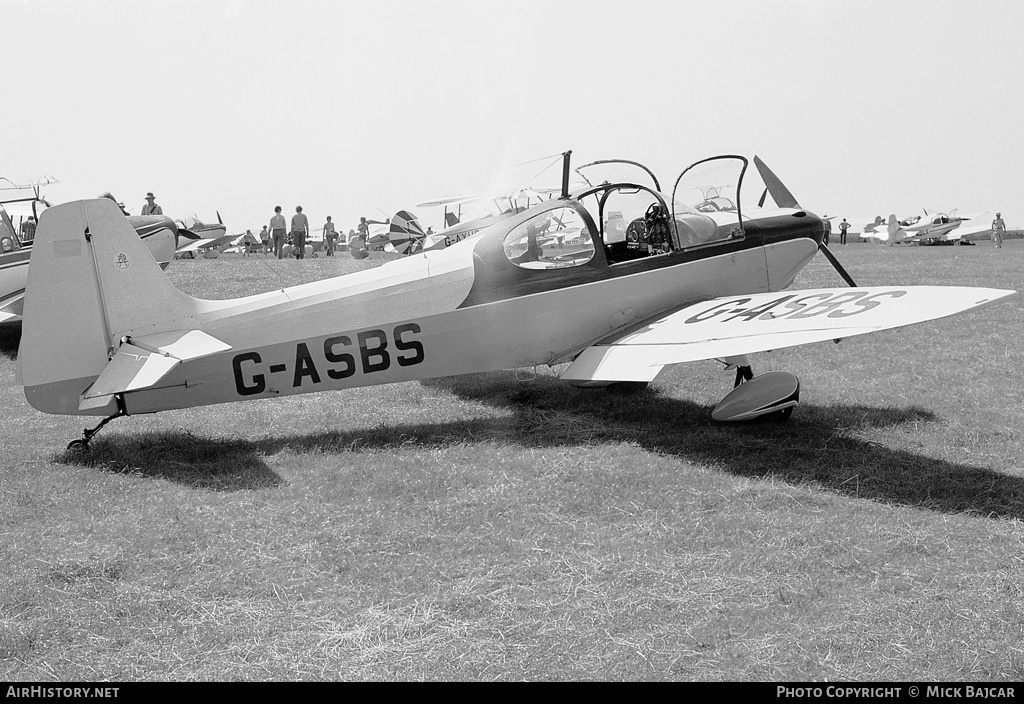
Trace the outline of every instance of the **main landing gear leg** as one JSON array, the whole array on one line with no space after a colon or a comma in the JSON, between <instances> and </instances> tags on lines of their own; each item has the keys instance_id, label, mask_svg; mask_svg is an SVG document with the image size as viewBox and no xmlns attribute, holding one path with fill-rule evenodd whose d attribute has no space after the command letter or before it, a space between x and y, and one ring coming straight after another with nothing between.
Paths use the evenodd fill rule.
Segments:
<instances>
[{"instance_id":1,"label":"main landing gear leg","mask_svg":"<svg viewBox=\"0 0 1024 704\"><path fill-rule=\"evenodd\" d=\"M104 418L98 425L91 429L84 429L82 438L71 441L67 446L67 450L79 449L88 451L91 440L106 424L115 418L128 415L124 403L123 396L119 394L115 396L118 409L116 413Z\"/></svg>"},{"instance_id":2,"label":"main landing gear leg","mask_svg":"<svg viewBox=\"0 0 1024 704\"><path fill-rule=\"evenodd\" d=\"M745 381L750 381L753 377L752 366L736 366L736 374L734 388L738 386Z\"/></svg>"}]
</instances>

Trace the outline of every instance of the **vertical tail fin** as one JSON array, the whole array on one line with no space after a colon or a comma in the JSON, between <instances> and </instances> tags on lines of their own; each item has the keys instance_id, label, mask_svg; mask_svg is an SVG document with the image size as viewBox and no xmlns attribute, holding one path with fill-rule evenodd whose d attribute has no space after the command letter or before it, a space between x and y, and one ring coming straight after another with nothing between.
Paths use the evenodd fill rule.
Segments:
<instances>
[{"instance_id":1,"label":"vertical tail fin","mask_svg":"<svg viewBox=\"0 0 1024 704\"><path fill-rule=\"evenodd\" d=\"M895 214L890 214L887 225L888 237L889 244L893 244L901 239L898 235L900 229Z\"/></svg>"},{"instance_id":2,"label":"vertical tail fin","mask_svg":"<svg viewBox=\"0 0 1024 704\"><path fill-rule=\"evenodd\" d=\"M20 377L30 404L42 411L57 413L78 414L79 396L105 368L124 336L149 334L187 327L196 314L195 300L173 287L150 252L114 202L103 198L61 204L45 211L40 219L28 274L22 337L18 357Z\"/></svg>"}]
</instances>

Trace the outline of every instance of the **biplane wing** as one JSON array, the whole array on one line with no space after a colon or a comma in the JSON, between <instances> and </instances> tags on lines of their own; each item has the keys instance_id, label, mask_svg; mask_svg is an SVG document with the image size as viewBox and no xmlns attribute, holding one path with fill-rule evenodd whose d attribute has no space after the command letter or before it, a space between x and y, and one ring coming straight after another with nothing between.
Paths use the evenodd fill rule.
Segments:
<instances>
[{"instance_id":1,"label":"biplane wing","mask_svg":"<svg viewBox=\"0 0 1024 704\"><path fill-rule=\"evenodd\" d=\"M583 351L560 377L575 382L604 381L650 382L666 366L705 359L730 357L859 335L937 319L995 303L1016 294L1012 291L984 288L960 288L929 286L824 289L766 293L716 298L686 307L601 341Z\"/></svg>"}]
</instances>

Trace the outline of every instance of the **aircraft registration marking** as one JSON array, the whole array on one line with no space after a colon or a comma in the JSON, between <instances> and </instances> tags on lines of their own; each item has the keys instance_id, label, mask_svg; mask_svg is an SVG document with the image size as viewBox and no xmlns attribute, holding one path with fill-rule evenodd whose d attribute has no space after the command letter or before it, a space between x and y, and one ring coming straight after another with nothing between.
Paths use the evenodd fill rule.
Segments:
<instances>
[{"instance_id":1,"label":"aircraft registration marking","mask_svg":"<svg viewBox=\"0 0 1024 704\"><path fill-rule=\"evenodd\" d=\"M824 315L830 318L844 318L860 314L882 305L885 299L900 298L908 293L904 290L892 290L875 293L865 291L823 292L808 295L790 294L762 304L746 306L752 299L748 297L736 299L717 304L686 319L686 324L703 322L717 317L719 322L729 322L737 319L750 320L803 319Z\"/></svg>"},{"instance_id":2,"label":"aircraft registration marking","mask_svg":"<svg viewBox=\"0 0 1024 704\"><path fill-rule=\"evenodd\" d=\"M406 323L394 327L390 333L382 329L372 329L327 337L321 343L306 341L295 343L294 360L290 368L292 372L291 388L301 388L305 382L316 386L326 379L342 380L360 373L364 375L387 371L395 363L402 368L421 364L425 358L424 344L414 337L422 332L418 323ZM268 391L267 374L278 374L289 370L289 363L263 361L263 356L257 350L233 355L232 366L236 391L241 396L251 396Z\"/></svg>"},{"instance_id":3,"label":"aircraft registration marking","mask_svg":"<svg viewBox=\"0 0 1024 704\"><path fill-rule=\"evenodd\" d=\"M481 230L476 229L453 235L447 235L444 239L446 247L450 246L455 243L466 239L476 234Z\"/></svg>"}]
</instances>

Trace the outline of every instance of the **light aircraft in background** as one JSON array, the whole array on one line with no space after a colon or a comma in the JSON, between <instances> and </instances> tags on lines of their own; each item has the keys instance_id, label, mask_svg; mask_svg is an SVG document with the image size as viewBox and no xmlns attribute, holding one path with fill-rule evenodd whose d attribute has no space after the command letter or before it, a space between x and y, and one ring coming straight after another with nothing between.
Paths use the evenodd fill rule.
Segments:
<instances>
[{"instance_id":1,"label":"light aircraft in background","mask_svg":"<svg viewBox=\"0 0 1024 704\"><path fill-rule=\"evenodd\" d=\"M51 176L42 176L34 182L26 184L17 184L5 177L0 177L0 204L4 205L21 204L27 204L35 221L38 222L41 210L50 206L49 202L42 196L42 189L47 186L59 183L57 179ZM23 242L23 246L31 246L31 242Z\"/></svg>"},{"instance_id":2,"label":"light aircraft in background","mask_svg":"<svg viewBox=\"0 0 1024 704\"><path fill-rule=\"evenodd\" d=\"M78 201L51 208L42 215L25 304L25 319L18 357L18 376L30 405L47 413L104 417L68 447L87 447L94 434L112 419L127 415L522 367L566 364L559 376L573 385L643 387L673 364L719 358L737 369L736 386L711 413L716 420L737 420L775 412L785 418L799 401L799 380L785 371L754 375L747 354L847 337L939 318L1001 301L1016 292L984 288L889 286L859 288L823 243L823 220L803 208L757 156L753 162L775 205L745 208L742 193L749 160L731 155L702 160L682 171L670 194L633 181L608 181L569 192L569 152L565 152L561 195L494 223L478 236L438 251L420 253L348 275L231 300L199 300L176 290L113 204L106 200ZM732 173L737 210L702 213L680 199L694 183L723 183L724 173ZM786 290L819 250L852 288ZM571 246L542 245L538 235L555 220L582 233ZM640 233L636 241L606 242L606 226L612 214Z\"/></svg>"},{"instance_id":3,"label":"light aircraft in background","mask_svg":"<svg viewBox=\"0 0 1024 704\"><path fill-rule=\"evenodd\" d=\"M198 255L202 255L211 250L218 250L232 245L234 241L241 236L232 234L212 238L186 239L183 237L179 239L179 245L174 253L174 258L194 258Z\"/></svg>"},{"instance_id":4,"label":"light aircraft in background","mask_svg":"<svg viewBox=\"0 0 1024 704\"><path fill-rule=\"evenodd\" d=\"M202 222L195 214L193 214L175 221L181 235L188 240L213 239L226 235L226 227L218 211L216 212L218 222L215 224Z\"/></svg>"},{"instance_id":5,"label":"light aircraft in background","mask_svg":"<svg viewBox=\"0 0 1024 704\"><path fill-rule=\"evenodd\" d=\"M33 242L26 242L22 240L6 210L0 204L0 322L21 319L23 312L23 306ZM127 216L126 220L129 226L144 243L160 268L166 268L173 256L177 234L175 225L171 219L163 216ZM37 203L44 208L50 207L48 203L40 198ZM43 208L34 208L34 212L46 213ZM110 202L115 202L113 197L109 197Z\"/></svg>"},{"instance_id":6,"label":"light aircraft in background","mask_svg":"<svg viewBox=\"0 0 1024 704\"><path fill-rule=\"evenodd\" d=\"M847 238L861 238L866 239L873 238L878 239L877 233L886 234L887 220L880 215L873 218L859 218L847 219L836 216L825 216L824 219L831 222L831 237L838 240L840 233L840 224L844 219L848 223Z\"/></svg>"},{"instance_id":7,"label":"light aircraft in background","mask_svg":"<svg viewBox=\"0 0 1024 704\"><path fill-rule=\"evenodd\" d=\"M427 251L436 251L477 235L500 220L523 211L535 204L550 198L560 190L553 188L518 188L503 194L480 196L454 196L435 199L418 203L416 207L444 207L444 216L445 227L436 233L424 229L418 219L411 211L402 210L390 219L388 234L391 245L385 249L407 255ZM463 212L464 208L475 214L469 215Z\"/></svg>"},{"instance_id":8,"label":"light aircraft in background","mask_svg":"<svg viewBox=\"0 0 1024 704\"><path fill-rule=\"evenodd\" d=\"M908 234L905 239L923 244L953 243L962 243L964 236L985 231L990 228L989 213L966 215L959 215L956 208L948 214L927 209L923 209L925 215L899 221L900 230Z\"/></svg>"},{"instance_id":9,"label":"light aircraft in background","mask_svg":"<svg viewBox=\"0 0 1024 704\"><path fill-rule=\"evenodd\" d=\"M218 210L217 213L217 224L205 223L193 214L175 221L179 234L178 247L174 258L181 258L187 255L193 259L197 254L209 249L218 249L230 244L238 235L228 235L224 224Z\"/></svg>"},{"instance_id":10,"label":"light aircraft in background","mask_svg":"<svg viewBox=\"0 0 1024 704\"><path fill-rule=\"evenodd\" d=\"M950 243L961 244L964 236L985 231L991 227L986 218L988 213L966 216L958 216L956 208L948 214L924 209L924 215L898 220L894 214L890 214L888 220L865 231L859 236L874 238L892 245L903 242L915 242L921 244L929 244ZM964 224L969 221L973 221L968 225Z\"/></svg>"}]
</instances>

